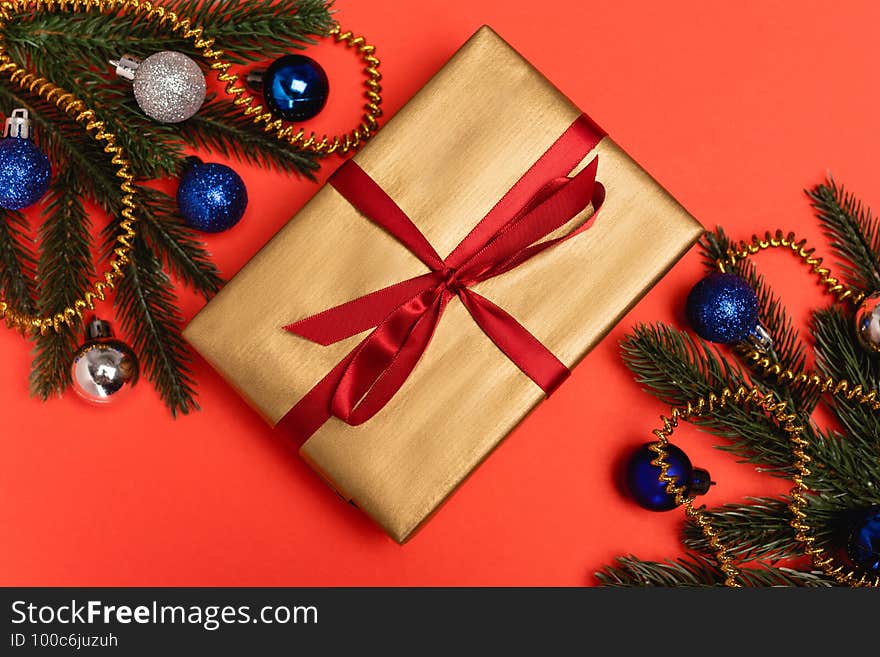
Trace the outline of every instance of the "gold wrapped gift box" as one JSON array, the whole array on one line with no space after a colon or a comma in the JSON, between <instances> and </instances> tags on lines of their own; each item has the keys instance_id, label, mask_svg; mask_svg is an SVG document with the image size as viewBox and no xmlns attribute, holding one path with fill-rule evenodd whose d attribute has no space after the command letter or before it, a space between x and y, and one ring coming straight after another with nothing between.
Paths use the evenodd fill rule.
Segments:
<instances>
[{"instance_id":1,"label":"gold wrapped gift box","mask_svg":"<svg viewBox=\"0 0 880 657\"><path fill-rule=\"evenodd\" d=\"M449 304L423 357L397 394L372 420L354 428L332 417L300 447L300 455L342 495L366 512L398 542L404 542L545 395L483 333L456 297ZM491 29L483 26L354 159L386 191L444 258L582 112ZM186 328L185 336L197 350L273 426L367 334L327 346L318 345L282 330L286 324L427 271L423 264L396 240L363 216L328 184L223 288ZM599 156L598 178L608 193L597 221L586 233L542 253L506 273L472 287L509 312L567 366L573 368L698 238L703 228L608 136L583 161Z\"/></svg>"}]
</instances>

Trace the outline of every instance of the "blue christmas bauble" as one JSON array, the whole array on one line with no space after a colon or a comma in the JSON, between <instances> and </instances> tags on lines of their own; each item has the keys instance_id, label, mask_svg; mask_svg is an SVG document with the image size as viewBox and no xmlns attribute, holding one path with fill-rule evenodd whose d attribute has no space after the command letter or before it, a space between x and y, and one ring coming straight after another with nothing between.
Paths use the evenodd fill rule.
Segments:
<instances>
[{"instance_id":1,"label":"blue christmas bauble","mask_svg":"<svg viewBox=\"0 0 880 657\"><path fill-rule=\"evenodd\" d=\"M47 192L51 179L51 166L48 158L30 138L8 136L0 140L0 207L10 210L19 210L34 204Z\"/></svg>"},{"instance_id":2,"label":"blue christmas bauble","mask_svg":"<svg viewBox=\"0 0 880 657\"><path fill-rule=\"evenodd\" d=\"M329 81L323 68L314 60L303 55L295 54L281 57L270 65L263 77L264 100L269 111L287 121L305 121L317 115L325 106L329 93Z\"/></svg>"},{"instance_id":3,"label":"blue christmas bauble","mask_svg":"<svg viewBox=\"0 0 880 657\"><path fill-rule=\"evenodd\" d=\"M880 507L875 507L868 511L859 525L853 531L848 548L850 557L855 564L871 576L880 576Z\"/></svg>"},{"instance_id":4,"label":"blue christmas bauble","mask_svg":"<svg viewBox=\"0 0 880 657\"><path fill-rule=\"evenodd\" d=\"M202 232L215 233L225 231L238 223L246 210L248 199L246 187L240 176L230 167L217 163L204 163L196 157L190 159L181 176L177 194L178 208L187 225Z\"/></svg>"},{"instance_id":5,"label":"blue christmas bauble","mask_svg":"<svg viewBox=\"0 0 880 657\"><path fill-rule=\"evenodd\" d=\"M650 463L658 457L650 447L651 443L646 443L637 449L631 456L627 465L626 478L629 491L634 500L642 507L654 511L665 511L677 507L675 496L668 493L666 489L666 483L660 480L661 468ZM664 460L669 464L668 475L677 477L677 485L685 486L689 493L704 494L712 483L708 472L699 468L694 468L686 454L674 444L667 444L665 449L669 457Z\"/></svg>"},{"instance_id":6,"label":"blue christmas bauble","mask_svg":"<svg viewBox=\"0 0 880 657\"><path fill-rule=\"evenodd\" d=\"M734 343L746 339L755 329L758 323L758 298L751 286L742 277L732 274L713 273L700 280L693 288L688 296L686 304L686 315L694 331L705 340L718 343Z\"/></svg>"}]
</instances>

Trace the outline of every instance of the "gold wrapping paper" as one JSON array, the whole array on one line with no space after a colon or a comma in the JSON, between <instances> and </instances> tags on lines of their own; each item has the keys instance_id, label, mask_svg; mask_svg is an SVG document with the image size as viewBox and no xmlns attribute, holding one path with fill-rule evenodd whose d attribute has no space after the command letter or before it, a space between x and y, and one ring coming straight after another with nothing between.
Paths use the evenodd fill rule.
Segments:
<instances>
[{"instance_id":1,"label":"gold wrapping paper","mask_svg":"<svg viewBox=\"0 0 880 657\"><path fill-rule=\"evenodd\" d=\"M356 428L332 418L301 447L300 454L342 495L366 512L398 542L403 542L522 419L544 395L483 333L457 299L451 301L424 356L399 392L376 417ZM483 27L354 159L397 202L444 258L581 112L488 27ZM325 186L223 289L184 330L187 340L273 425L367 334L325 348L283 331L283 325L427 270L400 244L362 216L330 186ZM473 288L510 312L569 367L575 366L700 235L702 227L607 136L595 149L600 159L598 178L608 190L605 204L594 226L584 234L549 250L504 274Z\"/></svg>"}]
</instances>

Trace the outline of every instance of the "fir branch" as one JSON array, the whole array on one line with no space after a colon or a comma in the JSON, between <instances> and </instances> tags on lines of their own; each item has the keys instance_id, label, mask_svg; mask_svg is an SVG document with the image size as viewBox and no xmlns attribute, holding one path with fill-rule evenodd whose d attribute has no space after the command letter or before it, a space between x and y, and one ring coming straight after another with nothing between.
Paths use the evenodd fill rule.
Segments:
<instances>
[{"instance_id":1,"label":"fir branch","mask_svg":"<svg viewBox=\"0 0 880 657\"><path fill-rule=\"evenodd\" d=\"M57 332L50 332L44 335L35 336L34 357L32 363L32 370L29 378L31 394L45 401L51 397L61 395L69 386L71 381L70 376L72 359L78 347L79 337L73 329L64 326Z\"/></svg>"},{"instance_id":2,"label":"fir branch","mask_svg":"<svg viewBox=\"0 0 880 657\"><path fill-rule=\"evenodd\" d=\"M838 265L846 274L851 285L863 291L870 292L880 289L880 223L864 205L830 177L826 182L806 191L818 218L831 244L832 249L839 259Z\"/></svg>"},{"instance_id":3,"label":"fir branch","mask_svg":"<svg viewBox=\"0 0 880 657\"><path fill-rule=\"evenodd\" d=\"M186 414L198 408L195 398L195 383L190 370L191 359L179 328L183 320L177 307L171 281L162 269L162 263L149 248L143 237L139 236L134 242L132 261L117 288L116 300L117 314L139 358L142 370L155 387L173 415Z\"/></svg>"},{"instance_id":4,"label":"fir branch","mask_svg":"<svg viewBox=\"0 0 880 657\"><path fill-rule=\"evenodd\" d=\"M55 314L72 303L95 275L91 254L91 224L81 201L82 190L77 183L77 172L67 169L55 174L43 212L43 222L40 229L41 249L37 270L40 286L37 306L40 314ZM61 394L69 384L71 359L77 347L77 336L73 330L65 327L59 332L50 332L35 337L35 352L30 380L31 392L44 400L54 394Z\"/></svg>"},{"instance_id":5,"label":"fir branch","mask_svg":"<svg viewBox=\"0 0 880 657\"><path fill-rule=\"evenodd\" d=\"M216 39L218 47L223 48L226 58L236 64L259 61L272 54L305 47L329 32L334 23L329 11L329 4L321 0L221 0L196 4L191 0L177 0L163 4L166 8L192 20L193 25L203 27L205 36ZM176 50L194 57L198 54L192 44L157 24L126 13L110 14L83 12L76 15L40 11L33 14L32 20L13 23L6 27L6 42L13 46L35 50L66 53L66 59L74 58L95 67L105 67L109 58L121 55L120 44L125 44L128 53L144 56L163 50Z\"/></svg>"},{"instance_id":6,"label":"fir branch","mask_svg":"<svg viewBox=\"0 0 880 657\"><path fill-rule=\"evenodd\" d=\"M880 505L880 490L877 485L880 480L880 448L877 444L878 434L855 434L845 435L832 431L818 430L807 451L812 459L810 470L812 474L806 480L810 488L821 498L823 506L835 513L841 509L841 501L862 506Z\"/></svg>"},{"instance_id":7,"label":"fir branch","mask_svg":"<svg viewBox=\"0 0 880 657\"><path fill-rule=\"evenodd\" d=\"M790 526L792 516L786 499L762 498L749 498L749 504L729 504L706 512L722 543L727 546L731 556L741 561L760 559L772 562L801 555L802 547L796 539L794 530ZM689 522L684 526L683 539L685 546L703 554L713 554L699 526Z\"/></svg>"},{"instance_id":8,"label":"fir branch","mask_svg":"<svg viewBox=\"0 0 880 657\"><path fill-rule=\"evenodd\" d=\"M175 0L174 4L180 12L192 12L195 23L204 27L207 34L214 37L220 43L242 43L229 57L236 63L265 60L267 53L282 53L292 48L301 49L316 42L316 37L326 36L335 23L331 15L332 1L317 0L222 0L212 3L202 3L193 12L190 0Z\"/></svg>"},{"instance_id":9,"label":"fir branch","mask_svg":"<svg viewBox=\"0 0 880 657\"><path fill-rule=\"evenodd\" d=\"M719 392L724 388L751 387L751 382L738 366L733 365L702 341L696 343L688 334L659 323L652 325L638 325L621 345L623 360L638 382L663 401L671 405L680 406L695 398ZM704 418L694 420L695 424L731 442L718 448L736 454L746 462L765 465L768 472L780 476L788 476L791 472L791 457L787 440L771 419L764 414L733 405L719 409Z\"/></svg>"},{"instance_id":10,"label":"fir branch","mask_svg":"<svg viewBox=\"0 0 880 657\"><path fill-rule=\"evenodd\" d=\"M250 118L245 116L231 103L210 98L197 114L182 125L182 138L190 145L197 148L204 148L221 154L226 157L234 157L254 165L265 167L273 167L285 172L296 172L311 180L316 180L312 172L319 168L319 157L313 153L296 150L255 126Z\"/></svg>"},{"instance_id":11,"label":"fir branch","mask_svg":"<svg viewBox=\"0 0 880 657\"><path fill-rule=\"evenodd\" d=\"M796 539L791 524L791 513L788 507L789 497L775 498L747 498L747 503L725 505L706 512L721 541L735 559L742 562L758 559L774 562L803 556L803 545ZM818 545L828 552L836 552L848 539L851 527L852 510L868 508L880 503L878 492L869 475L862 478L847 479L834 469L807 480L807 484L814 491L807 496L807 514L812 532L817 538ZM689 522L683 529L683 541L686 547L707 556L713 552L698 526ZM814 469L824 469L823 456L819 453L811 463Z\"/></svg>"},{"instance_id":12,"label":"fir branch","mask_svg":"<svg viewBox=\"0 0 880 657\"><path fill-rule=\"evenodd\" d=\"M140 191L142 198L142 215L141 230L152 251L159 256L172 274L208 299L220 289L223 281L203 244L192 230L187 227L179 216L175 199L157 190L141 186Z\"/></svg>"},{"instance_id":13,"label":"fir branch","mask_svg":"<svg viewBox=\"0 0 880 657\"><path fill-rule=\"evenodd\" d=\"M0 209L0 297L23 312L34 313L36 309L34 298L33 274L36 266L36 260L31 247L33 241L28 234L28 224L21 212Z\"/></svg>"},{"instance_id":14,"label":"fir branch","mask_svg":"<svg viewBox=\"0 0 880 657\"><path fill-rule=\"evenodd\" d=\"M162 268L165 264L181 279L206 297L214 293L222 282L206 251L191 231L179 222L173 200L156 190L141 187L140 232L135 240L131 263L118 286L115 301L118 316L141 362L142 371L154 385L174 417L197 410L195 383L190 369L191 357L180 330L183 319L178 308L172 282ZM104 251L108 256L114 246L120 219L116 218L104 230Z\"/></svg>"},{"instance_id":15,"label":"fir branch","mask_svg":"<svg viewBox=\"0 0 880 657\"><path fill-rule=\"evenodd\" d=\"M602 585L619 587L674 586L701 587L719 587L724 585L725 576L713 561L701 556L691 554L686 557L666 562L643 561L633 556L625 557L618 557L614 566L608 566L595 574ZM792 569L762 565L761 568L741 568L741 579L747 586L773 586L828 587L834 586L833 582L816 572L805 572Z\"/></svg>"}]
</instances>

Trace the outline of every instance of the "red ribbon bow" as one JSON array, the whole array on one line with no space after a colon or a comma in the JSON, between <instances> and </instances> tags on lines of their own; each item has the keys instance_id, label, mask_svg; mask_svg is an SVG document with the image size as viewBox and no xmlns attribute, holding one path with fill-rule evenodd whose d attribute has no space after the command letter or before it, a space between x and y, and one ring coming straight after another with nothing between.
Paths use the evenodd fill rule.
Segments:
<instances>
[{"instance_id":1,"label":"red ribbon bow","mask_svg":"<svg viewBox=\"0 0 880 657\"><path fill-rule=\"evenodd\" d=\"M290 411L282 423L307 438L332 415L352 425L362 424L382 409L402 386L424 352L448 302L457 296L486 335L549 396L569 374L568 368L509 313L469 288L474 284L506 272L543 251L585 231L592 225L604 198L604 188L596 180L598 157L572 178L567 176L605 134L586 117L581 115L445 259L441 258L425 237L396 204L354 161L347 161L331 178L329 183L368 219L385 229L428 266L429 272L365 295L283 327L288 331L326 346L370 329L375 329ZM594 212L588 220L553 239L546 239L592 204Z\"/></svg>"}]
</instances>

